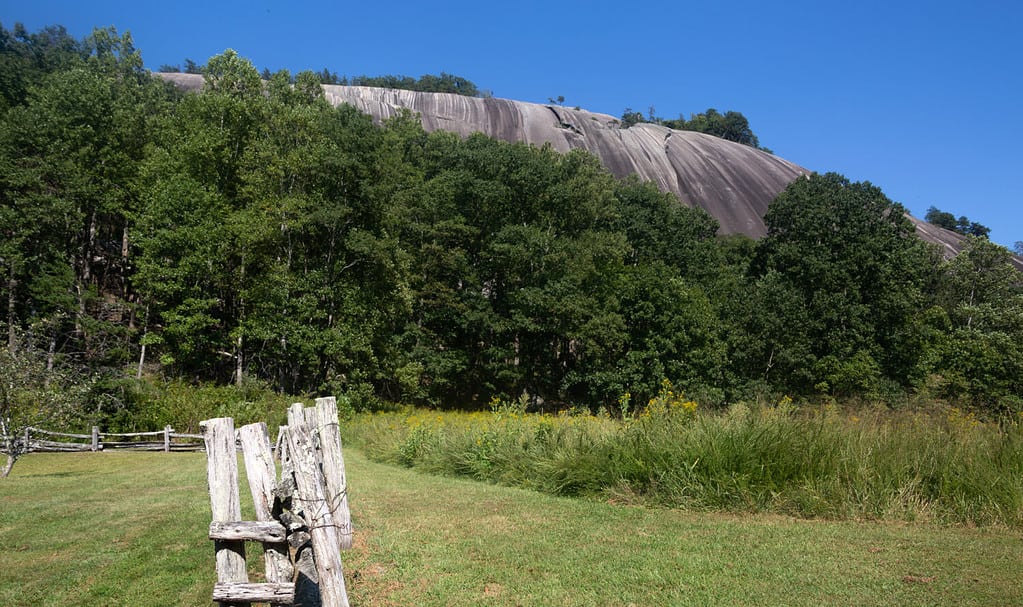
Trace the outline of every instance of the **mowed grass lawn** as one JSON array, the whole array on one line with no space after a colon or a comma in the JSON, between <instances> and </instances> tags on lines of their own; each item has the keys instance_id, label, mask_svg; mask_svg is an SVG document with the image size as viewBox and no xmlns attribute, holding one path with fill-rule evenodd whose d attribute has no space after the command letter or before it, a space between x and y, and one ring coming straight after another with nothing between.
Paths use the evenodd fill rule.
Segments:
<instances>
[{"instance_id":1,"label":"mowed grass lawn","mask_svg":"<svg viewBox=\"0 0 1023 607\"><path fill-rule=\"evenodd\" d=\"M343 557L350 599L353 606L416 605L637 605L787 605L1023 605L1023 532L1000 528L950 528L937 525L806 521L773 516L707 515L552 497L527 491L434 476L368 462L357 450L346 451L357 547ZM0 604L7 606L88 605L209 605L215 576L212 543L206 538L209 516L204 454L121 453L37 454L24 457L0 486ZM249 561L254 574L259 567L258 547L250 546Z\"/></svg>"}]
</instances>

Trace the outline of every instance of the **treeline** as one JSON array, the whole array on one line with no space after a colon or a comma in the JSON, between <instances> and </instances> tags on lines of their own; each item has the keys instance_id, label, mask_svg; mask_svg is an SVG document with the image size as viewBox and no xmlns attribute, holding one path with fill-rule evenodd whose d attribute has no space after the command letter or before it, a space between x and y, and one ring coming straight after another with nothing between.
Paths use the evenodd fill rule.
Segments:
<instances>
[{"instance_id":1,"label":"treeline","mask_svg":"<svg viewBox=\"0 0 1023 607\"><path fill-rule=\"evenodd\" d=\"M438 75L429 74L423 75L418 78L402 75L369 76L363 75L351 77L345 76L340 76L334 71L325 68L319 72L315 73L321 84L331 85L362 86L436 93L448 93L471 97L486 96L490 93L482 91L471 81L462 77L442 72ZM262 78L267 81L273 76L269 69L263 69Z\"/></svg>"},{"instance_id":2,"label":"treeline","mask_svg":"<svg viewBox=\"0 0 1023 607\"><path fill-rule=\"evenodd\" d=\"M757 136L753 133L748 120L742 113L730 110L722 114L714 108L709 108L705 112L692 114L688 120L682 114L676 119L667 119L656 116L652 106L645 117L641 112L626 108L623 113L621 119L622 128L627 128L642 123L651 123L678 130L684 130L700 132L769 152L769 149L761 147Z\"/></svg>"},{"instance_id":3,"label":"treeline","mask_svg":"<svg viewBox=\"0 0 1023 607\"><path fill-rule=\"evenodd\" d=\"M146 72L129 36L102 29L80 42L56 28L32 35L16 28L0 36L4 107L0 132L0 321L7 329L7 352L28 352L51 365L71 364L88 377L161 377L222 384L260 382L282 393L348 394L358 403L381 399L461 408L524 395L536 406L615 407L625 392L638 404L655 395L665 377L708 405L772 394L858 396L896 400L916 392L1000 411L1023 409L1023 286L1004 249L982 239L970 240L963 254L948 262L916 237L901 208L875 187L831 174L798 179L769 208L767 238L716 237L716 221L646 183L614 180L592 155L423 130L416 117L405 113L379 126L350 106L332 107L323 98L317 74L278 72L265 84L251 63L230 50L208 61L204 93L181 95Z\"/></svg>"},{"instance_id":4,"label":"treeline","mask_svg":"<svg viewBox=\"0 0 1023 607\"><path fill-rule=\"evenodd\" d=\"M982 238L987 238L990 232L990 228L982 224L971 221L967 216L961 216L957 217L951 213L946 211L942 211L931 205L928 209L925 215L925 221L943 228L965 235L970 235Z\"/></svg>"},{"instance_id":5,"label":"treeline","mask_svg":"<svg viewBox=\"0 0 1023 607\"><path fill-rule=\"evenodd\" d=\"M340 76L334 71L325 68L319 72L314 73L321 83L329 85L362 86L439 93L449 93L473 97L481 96L483 94L473 82L462 77L442 72L438 75L427 74L417 78L401 75L368 76L364 75L351 77ZM164 73L177 73L202 74L205 66L199 65L190 59L186 59L183 68L179 65L161 65L158 71ZM269 81L275 74L265 67L261 73L262 80Z\"/></svg>"}]
</instances>

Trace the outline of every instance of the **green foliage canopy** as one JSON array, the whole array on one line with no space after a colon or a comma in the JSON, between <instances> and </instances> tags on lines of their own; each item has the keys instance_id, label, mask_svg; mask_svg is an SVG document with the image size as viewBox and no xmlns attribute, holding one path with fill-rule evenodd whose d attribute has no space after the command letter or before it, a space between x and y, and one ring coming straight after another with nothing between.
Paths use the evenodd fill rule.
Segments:
<instances>
[{"instance_id":1,"label":"green foliage canopy","mask_svg":"<svg viewBox=\"0 0 1023 607\"><path fill-rule=\"evenodd\" d=\"M783 334L762 330L758 348L746 348L744 356L758 351L764 375L778 374L783 385L850 393L868 391L882 379L904 381L913 362L912 341L906 331L923 301L923 274L928 258L926 246L913 236L913 227L902 208L869 183L854 183L835 173L799 178L775 199L765 217L769 233L757 249L757 288L773 293L759 312L776 319L792 318L784 324L793 330ZM754 336L764 321L755 321L748 332Z\"/></svg>"}]
</instances>

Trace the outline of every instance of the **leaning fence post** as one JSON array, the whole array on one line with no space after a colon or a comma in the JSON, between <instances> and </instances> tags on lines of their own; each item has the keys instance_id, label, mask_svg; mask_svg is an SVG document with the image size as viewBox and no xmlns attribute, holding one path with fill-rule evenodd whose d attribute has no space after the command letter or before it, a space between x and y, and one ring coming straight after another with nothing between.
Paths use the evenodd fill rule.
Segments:
<instances>
[{"instance_id":1,"label":"leaning fence post","mask_svg":"<svg viewBox=\"0 0 1023 607\"><path fill-rule=\"evenodd\" d=\"M164 452L170 452L170 436L173 429L170 425L166 425L164 429Z\"/></svg>"},{"instance_id":2,"label":"leaning fence post","mask_svg":"<svg viewBox=\"0 0 1023 607\"><path fill-rule=\"evenodd\" d=\"M95 425L92 426L91 449L94 453L99 450L99 427Z\"/></svg>"},{"instance_id":3,"label":"leaning fence post","mask_svg":"<svg viewBox=\"0 0 1023 607\"><path fill-rule=\"evenodd\" d=\"M332 512L328 504L323 475L317 460L314 440L303 420L303 412L301 402L289 408L288 450L294 466L297 500L304 510L308 521L322 605L326 607L349 607L340 554L340 541Z\"/></svg>"},{"instance_id":4,"label":"leaning fence post","mask_svg":"<svg viewBox=\"0 0 1023 607\"><path fill-rule=\"evenodd\" d=\"M338 528L340 546L342 550L352 549L353 543L351 517L348 503L346 475L339 432L339 421L336 398L332 396L324 398L317 398L315 411L317 418L316 431L319 437L319 443L328 504L334 517L334 521Z\"/></svg>"},{"instance_id":5,"label":"leaning fence post","mask_svg":"<svg viewBox=\"0 0 1023 607\"><path fill-rule=\"evenodd\" d=\"M261 422L242 426L239 432L245 466L257 521L264 522L274 522L274 506L277 475L272 453L266 423ZM288 545L284 541L277 543L264 543L264 559L267 581L271 583L282 583L290 581L294 578L294 572L288 556Z\"/></svg>"}]
</instances>

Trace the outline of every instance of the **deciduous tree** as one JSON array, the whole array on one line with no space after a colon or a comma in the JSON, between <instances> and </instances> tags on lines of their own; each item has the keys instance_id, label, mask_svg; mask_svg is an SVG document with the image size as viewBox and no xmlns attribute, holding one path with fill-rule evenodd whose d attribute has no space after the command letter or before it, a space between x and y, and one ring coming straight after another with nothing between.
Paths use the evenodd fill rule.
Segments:
<instances>
[{"instance_id":1,"label":"deciduous tree","mask_svg":"<svg viewBox=\"0 0 1023 607\"><path fill-rule=\"evenodd\" d=\"M914 362L905 333L922 301L922 274L926 267L926 246L913 235L913 227L901 206L891 201L877 188L866 182L854 183L836 173L817 174L796 180L772 202L765 217L769 232L758 248L758 275L765 277L774 272L778 288L797 297L789 307L768 306L758 312L781 320L796 315L792 324L804 337L789 358L801 366L777 371L788 376L781 384L843 392L862 392L883 378L901 382ZM811 375L800 380L797 375L805 373Z\"/></svg>"},{"instance_id":2,"label":"deciduous tree","mask_svg":"<svg viewBox=\"0 0 1023 607\"><path fill-rule=\"evenodd\" d=\"M55 364L46 351L32 342L29 335L18 331L13 347L0 349L0 453L6 454L7 460L0 472L0 478L7 478L17 459L30 449L24 438L26 428L33 426L65 427L71 423L80 420L85 411L90 379L59 361Z\"/></svg>"},{"instance_id":3,"label":"deciduous tree","mask_svg":"<svg viewBox=\"0 0 1023 607\"><path fill-rule=\"evenodd\" d=\"M992 410L1020 409L1023 405L1023 317L1023 275L1012 266L1009 250L981 238L969 237L963 252L943 265L939 301L947 316L950 327L940 340L934 370L941 379L941 387L945 395L966 400Z\"/></svg>"}]
</instances>

